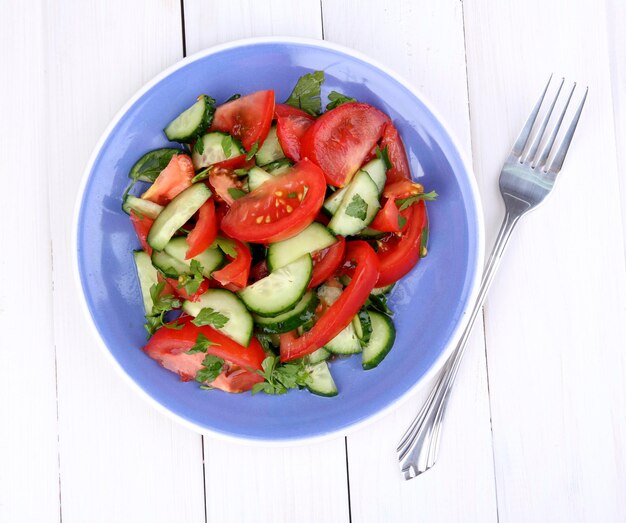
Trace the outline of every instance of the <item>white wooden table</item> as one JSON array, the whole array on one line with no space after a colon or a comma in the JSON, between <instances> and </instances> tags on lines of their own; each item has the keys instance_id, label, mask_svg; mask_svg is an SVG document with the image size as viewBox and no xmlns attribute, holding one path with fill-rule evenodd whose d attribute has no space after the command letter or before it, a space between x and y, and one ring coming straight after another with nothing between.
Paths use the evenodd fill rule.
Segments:
<instances>
[{"instance_id":1,"label":"white wooden table","mask_svg":"<svg viewBox=\"0 0 626 523\"><path fill-rule=\"evenodd\" d=\"M0 522L301 522L617 522L626 520L626 40L626 6L622 0L360 0L106 0L0 0L0 182L0 242ZM263 449L219 441L190 432L150 408L123 382L99 351L79 309L71 262L71 218L79 181L93 146L114 113L144 82L185 55L236 37L286 35L328 39L369 54L408 78L431 99L452 126L473 163L483 199L488 247L493 241L503 210L497 187L500 164L550 71L589 86L591 93L558 189L547 205L524 220L508 252L473 337L449 408L438 465L426 474L407 483L401 478L394 451L398 438L418 408L425 391L383 419L355 434L310 446Z\"/></svg>"}]
</instances>

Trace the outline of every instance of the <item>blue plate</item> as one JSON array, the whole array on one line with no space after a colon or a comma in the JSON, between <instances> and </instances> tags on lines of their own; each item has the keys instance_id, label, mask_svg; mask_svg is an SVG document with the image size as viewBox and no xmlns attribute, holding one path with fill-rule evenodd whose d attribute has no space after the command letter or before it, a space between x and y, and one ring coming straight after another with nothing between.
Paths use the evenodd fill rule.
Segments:
<instances>
[{"instance_id":1,"label":"blue plate","mask_svg":"<svg viewBox=\"0 0 626 523\"><path fill-rule=\"evenodd\" d=\"M482 217L473 175L446 127L418 93L392 73L356 52L320 41L283 38L243 40L213 48L183 60L154 79L125 106L110 125L94 152L80 191L75 224L77 270L89 315L107 350L124 374L156 405L195 430L239 439L283 442L315 438L346 432L395 404L428 375L439 369L459 336L462 320L477 286L483 253ZM335 398L318 397L306 391L291 391L283 396L232 394L202 391L195 382L181 383L176 375L164 369L140 350L146 341L142 303L131 254L138 246L130 221L121 209L120 197L128 182L127 174L135 161L147 151L169 145L161 129L194 101L199 93L208 93L220 103L233 94L272 88L278 101L286 99L299 76L315 70L324 70L326 77L322 98L332 89L378 107L392 118L406 145L413 174L428 190L437 190L439 199L428 206L431 228L429 254L395 288L390 302L398 332L394 348L376 370L362 371L359 355L332 363L332 372L340 392Z\"/></svg>"}]
</instances>

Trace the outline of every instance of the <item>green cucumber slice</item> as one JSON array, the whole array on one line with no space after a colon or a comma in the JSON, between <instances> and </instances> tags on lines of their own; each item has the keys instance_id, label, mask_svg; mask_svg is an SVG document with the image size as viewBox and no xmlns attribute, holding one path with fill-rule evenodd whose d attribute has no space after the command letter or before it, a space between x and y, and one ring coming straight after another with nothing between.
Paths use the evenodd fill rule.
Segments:
<instances>
[{"instance_id":1,"label":"green cucumber slice","mask_svg":"<svg viewBox=\"0 0 626 523\"><path fill-rule=\"evenodd\" d=\"M252 317L241 300L233 293L224 289L210 289L199 297L198 301L185 301L182 306L183 311L190 315L195 317L200 313L202 309L209 308L221 314L227 318L226 323L221 327L214 325L211 326L222 332L238 343L246 347L249 345L252 336L253 328L253 321Z\"/></svg>"},{"instance_id":2,"label":"green cucumber slice","mask_svg":"<svg viewBox=\"0 0 626 523\"><path fill-rule=\"evenodd\" d=\"M375 158L363 166L360 170L367 172L370 177L374 182L377 186L379 194L382 194L386 181L386 167L383 159Z\"/></svg>"},{"instance_id":3,"label":"green cucumber slice","mask_svg":"<svg viewBox=\"0 0 626 523\"><path fill-rule=\"evenodd\" d=\"M240 291L239 295L249 310L266 317L274 317L293 308L301 299L306 290L312 274L312 260L310 255L306 254L289 264L273 272L269 275Z\"/></svg>"},{"instance_id":4,"label":"green cucumber slice","mask_svg":"<svg viewBox=\"0 0 626 523\"><path fill-rule=\"evenodd\" d=\"M198 139L201 143L194 146L192 153L192 161L196 170L203 169L217 163L239 156L244 153L240 143L229 135L225 133L217 132L209 132Z\"/></svg>"},{"instance_id":5,"label":"green cucumber slice","mask_svg":"<svg viewBox=\"0 0 626 523\"><path fill-rule=\"evenodd\" d=\"M273 175L268 173L264 170L258 167L252 167L248 174L248 185L249 191L253 191L267 181L273 178Z\"/></svg>"},{"instance_id":6,"label":"green cucumber slice","mask_svg":"<svg viewBox=\"0 0 626 523\"><path fill-rule=\"evenodd\" d=\"M307 387L311 393L321 396L328 397L336 396L338 392L336 385L333 379L326 361L322 361L307 368L310 374L307 380Z\"/></svg>"},{"instance_id":7,"label":"green cucumber slice","mask_svg":"<svg viewBox=\"0 0 626 523\"><path fill-rule=\"evenodd\" d=\"M153 220L160 214L164 207L149 200L142 199L132 195L127 195L124 200L122 208L128 215L132 209L137 214Z\"/></svg>"},{"instance_id":8,"label":"green cucumber slice","mask_svg":"<svg viewBox=\"0 0 626 523\"><path fill-rule=\"evenodd\" d=\"M315 309L319 301L314 291L308 291L293 309L272 318L263 317L255 314L253 317L258 329L264 333L271 334L288 332L297 328L313 318Z\"/></svg>"},{"instance_id":9,"label":"green cucumber slice","mask_svg":"<svg viewBox=\"0 0 626 523\"><path fill-rule=\"evenodd\" d=\"M209 128L212 122L215 110L215 100L206 95L200 95L195 103L168 124L164 131L169 140L187 143L191 142Z\"/></svg>"},{"instance_id":10,"label":"green cucumber slice","mask_svg":"<svg viewBox=\"0 0 626 523\"><path fill-rule=\"evenodd\" d=\"M165 277L176 279L182 274L186 274L189 269L189 265L183 262L163 251L158 251L154 250L152 256L151 261L155 268L159 270Z\"/></svg>"},{"instance_id":11,"label":"green cucumber slice","mask_svg":"<svg viewBox=\"0 0 626 523\"><path fill-rule=\"evenodd\" d=\"M335 234L345 236L354 235L366 227L374 218L380 208L378 188L367 173L363 171L359 171L355 176L348 186L348 189L337 210L327 227Z\"/></svg>"},{"instance_id":12,"label":"green cucumber slice","mask_svg":"<svg viewBox=\"0 0 626 523\"><path fill-rule=\"evenodd\" d=\"M198 255L188 260L185 259L186 253L189 247L185 237L176 237L169 241L167 245L164 247L164 251L187 266L187 272L190 268L191 260L195 260L202 266L202 275L208 278L211 277L212 272L221 266L224 260L224 256L222 252L219 248L211 246Z\"/></svg>"},{"instance_id":13,"label":"green cucumber slice","mask_svg":"<svg viewBox=\"0 0 626 523\"><path fill-rule=\"evenodd\" d=\"M312 353L304 357L304 360L307 365L313 365L322 361L329 359L332 353L322 347L323 348L318 349Z\"/></svg>"},{"instance_id":14,"label":"green cucumber slice","mask_svg":"<svg viewBox=\"0 0 626 523\"><path fill-rule=\"evenodd\" d=\"M362 345L368 343L371 337L372 331L372 325L370 317L368 311L362 308L357 315L353 319L353 324L356 334L360 341Z\"/></svg>"},{"instance_id":15,"label":"green cucumber slice","mask_svg":"<svg viewBox=\"0 0 626 523\"><path fill-rule=\"evenodd\" d=\"M395 283L393 283L383 287L376 287L372 289L371 294L376 295L387 294L391 292L395 285Z\"/></svg>"},{"instance_id":16,"label":"green cucumber slice","mask_svg":"<svg viewBox=\"0 0 626 523\"><path fill-rule=\"evenodd\" d=\"M158 250L162 250L172 237L194 214L209 198L212 194L210 189L204 183L197 183L189 187L175 197L157 217L148 234L147 239L148 244L154 249Z\"/></svg>"},{"instance_id":17,"label":"green cucumber slice","mask_svg":"<svg viewBox=\"0 0 626 523\"><path fill-rule=\"evenodd\" d=\"M153 301L150 292L152 286L158 283L157 275L157 271L152 264L150 256L145 252L141 250L137 250L133 252L133 257L137 272L142 296L145 313L148 314L152 313Z\"/></svg>"},{"instance_id":18,"label":"green cucumber slice","mask_svg":"<svg viewBox=\"0 0 626 523\"><path fill-rule=\"evenodd\" d=\"M359 339L356 334L353 324L351 323L330 341L324 345L324 348L333 353L333 354L348 355L361 352L362 348Z\"/></svg>"},{"instance_id":19,"label":"green cucumber slice","mask_svg":"<svg viewBox=\"0 0 626 523\"><path fill-rule=\"evenodd\" d=\"M320 250L333 245L337 241L334 235L330 233L325 226L317 222L313 222L307 227L295 236L288 239L271 244L268 249L267 262L269 270L273 271L290 263L305 254Z\"/></svg>"},{"instance_id":20,"label":"green cucumber slice","mask_svg":"<svg viewBox=\"0 0 626 523\"><path fill-rule=\"evenodd\" d=\"M325 200L323 205L323 209L327 215L332 216L335 214L341 203L347 191L349 186L343 188L336 191L332 194Z\"/></svg>"},{"instance_id":21,"label":"green cucumber slice","mask_svg":"<svg viewBox=\"0 0 626 523\"><path fill-rule=\"evenodd\" d=\"M376 367L385 357L391 349L395 340L396 334L395 328L390 318L384 314L373 311L369 311L372 327L372 333L369 342L364 346L362 356L362 367L366 370Z\"/></svg>"},{"instance_id":22,"label":"green cucumber slice","mask_svg":"<svg viewBox=\"0 0 626 523\"><path fill-rule=\"evenodd\" d=\"M273 125L270 129L267 136L255 156L256 158L256 162L260 167L280 159L285 158L285 156L278 139L276 131L276 125Z\"/></svg>"},{"instance_id":23,"label":"green cucumber slice","mask_svg":"<svg viewBox=\"0 0 626 523\"><path fill-rule=\"evenodd\" d=\"M266 172L276 176L283 173L288 171L293 165L291 161L286 158L282 158L284 159L277 160L268 164L263 166L263 168Z\"/></svg>"}]
</instances>

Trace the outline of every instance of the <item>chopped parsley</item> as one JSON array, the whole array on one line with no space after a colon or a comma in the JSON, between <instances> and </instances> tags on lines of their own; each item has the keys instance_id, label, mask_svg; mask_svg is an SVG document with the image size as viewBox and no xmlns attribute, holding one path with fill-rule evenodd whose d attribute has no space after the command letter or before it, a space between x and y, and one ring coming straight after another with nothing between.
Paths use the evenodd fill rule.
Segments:
<instances>
[{"instance_id":1,"label":"chopped parsley","mask_svg":"<svg viewBox=\"0 0 626 523\"><path fill-rule=\"evenodd\" d=\"M355 194L347 207L345 212L349 216L356 218L360 220L365 220L367 215L368 205L364 200L359 194Z\"/></svg>"},{"instance_id":2,"label":"chopped parsley","mask_svg":"<svg viewBox=\"0 0 626 523\"><path fill-rule=\"evenodd\" d=\"M223 359L208 353L203 360L202 364L203 366L197 373L195 377L195 381L202 383L211 383L217 378L222 371L225 363ZM203 387L207 390L210 390L210 387Z\"/></svg>"},{"instance_id":3,"label":"chopped parsley","mask_svg":"<svg viewBox=\"0 0 626 523\"><path fill-rule=\"evenodd\" d=\"M356 102L357 100L353 98L344 95L336 91L332 91L328 96L330 102L326 106L326 110L330 110L335 108L346 103L352 102Z\"/></svg>"},{"instance_id":4,"label":"chopped parsley","mask_svg":"<svg viewBox=\"0 0 626 523\"><path fill-rule=\"evenodd\" d=\"M227 134L222 137L221 145L224 155L228 158L230 157L232 150L233 141L231 136Z\"/></svg>"},{"instance_id":5,"label":"chopped parsley","mask_svg":"<svg viewBox=\"0 0 626 523\"><path fill-rule=\"evenodd\" d=\"M228 192L233 199L238 199L246 195L247 193L241 189L234 187L230 187L229 189L228 187Z\"/></svg>"},{"instance_id":6,"label":"chopped parsley","mask_svg":"<svg viewBox=\"0 0 626 523\"><path fill-rule=\"evenodd\" d=\"M203 137L199 137L195 143L194 148L195 151L200 155L202 155L204 151L204 142Z\"/></svg>"},{"instance_id":7,"label":"chopped parsley","mask_svg":"<svg viewBox=\"0 0 626 523\"><path fill-rule=\"evenodd\" d=\"M184 288L188 294L193 294L197 292L204 278L202 272L203 268L198 261L192 259L190 265L190 274L183 274L178 277L178 288Z\"/></svg>"},{"instance_id":8,"label":"chopped parsley","mask_svg":"<svg viewBox=\"0 0 626 523\"><path fill-rule=\"evenodd\" d=\"M201 353L206 353L209 347L214 346L214 345L219 346L219 344L217 344L208 339L203 333L199 333L196 339L194 346L185 353L189 354L193 354L203 352Z\"/></svg>"},{"instance_id":9,"label":"chopped parsley","mask_svg":"<svg viewBox=\"0 0 626 523\"><path fill-rule=\"evenodd\" d=\"M438 195L435 191L432 191L428 193L422 193L405 198L396 200L396 204L398 207L399 211L402 211L408 208L408 207L421 200L431 201L436 199Z\"/></svg>"},{"instance_id":10,"label":"chopped parsley","mask_svg":"<svg viewBox=\"0 0 626 523\"><path fill-rule=\"evenodd\" d=\"M290 389L302 387L306 386L310 374L307 370L302 360L286 363L281 365L278 356L267 356L262 363L263 370L257 370L257 373L263 377L265 381L254 385L252 389L252 395L262 391L268 394L284 394Z\"/></svg>"},{"instance_id":11,"label":"chopped parsley","mask_svg":"<svg viewBox=\"0 0 626 523\"><path fill-rule=\"evenodd\" d=\"M259 143L258 141L254 143L250 150L246 155L246 159L247 161L251 160L254 157L257 152L259 148Z\"/></svg>"},{"instance_id":12,"label":"chopped parsley","mask_svg":"<svg viewBox=\"0 0 626 523\"><path fill-rule=\"evenodd\" d=\"M196 174L192 180L192 184L206 179L209 178L211 172L214 166L210 166Z\"/></svg>"},{"instance_id":13,"label":"chopped parsley","mask_svg":"<svg viewBox=\"0 0 626 523\"><path fill-rule=\"evenodd\" d=\"M171 294L161 295L165 287L165 281L157 284L152 285L150 289L150 294L153 304L151 312L146 315L146 323L144 326L150 337L161 327L165 324L165 314L172 309L181 307L181 302Z\"/></svg>"},{"instance_id":14,"label":"chopped parsley","mask_svg":"<svg viewBox=\"0 0 626 523\"><path fill-rule=\"evenodd\" d=\"M227 324L229 320L228 316L216 311L210 307L204 307L200 311L192 322L195 325L199 327L205 325L209 325L217 329L221 329Z\"/></svg>"},{"instance_id":15,"label":"chopped parsley","mask_svg":"<svg viewBox=\"0 0 626 523\"><path fill-rule=\"evenodd\" d=\"M316 72L306 74L299 78L292 92L285 103L292 106L300 109L314 116L321 114L321 85L324 81L324 71L314 71Z\"/></svg>"}]
</instances>

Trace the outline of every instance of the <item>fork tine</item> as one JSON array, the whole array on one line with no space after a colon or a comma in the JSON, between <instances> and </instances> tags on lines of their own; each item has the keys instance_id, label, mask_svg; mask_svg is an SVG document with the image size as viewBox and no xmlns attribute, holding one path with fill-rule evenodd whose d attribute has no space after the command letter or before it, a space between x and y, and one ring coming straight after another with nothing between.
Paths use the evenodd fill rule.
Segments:
<instances>
[{"instance_id":1,"label":"fork tine","mask_svg":"<svg viewBox=\"0 0 626 523\"><path fill-rule=\"evenodd\" d=\"M574 83L570 91L567 99L563 107L562 111L546 144L543 149L541 154L538 160L534 163L532 167L535 168L539 167L539 168L543 167L547 160L554 144L559 130L576 86L576 83Z\"/></svg>"},{"instance_id":2,"label":"fork tine","mask_svg":"<svg viewBox=\"0 0 626 523\"><path fill-rule=\"evenodd\" d=\"M549 109L544 118L527 154L526 153L525 162L532 162L534 159L542 139L551 116L555 106L560 94L562 87L564 83L564 79L563 77L560 83L556 94L554 97Z\"/></svg>"},{"instance_id":3,"label":"fork tine","mask_svg":"<svg viewBox=\"0 0 626 523\"><path fill-rule=\"evenodd\" d=\"M561 170L562 166L570 145L578 123L581 114L588 94L588 87L587 87L584 95L579 105L572 121L549 167L548 172L556 174Z\"/></svg>"},{"instance_id":4,"label":"fork tine","mask_svg":"<svg viewBox=\"0 0 626 523\"><path fill-rule=\"evenodd\" d=\"M512 149L511 154L518 157L521 157L528 140L539 111L552 78L552 74L550 77L538 101L534 107L519 135Z\"/></svg>"}]
</instances>

